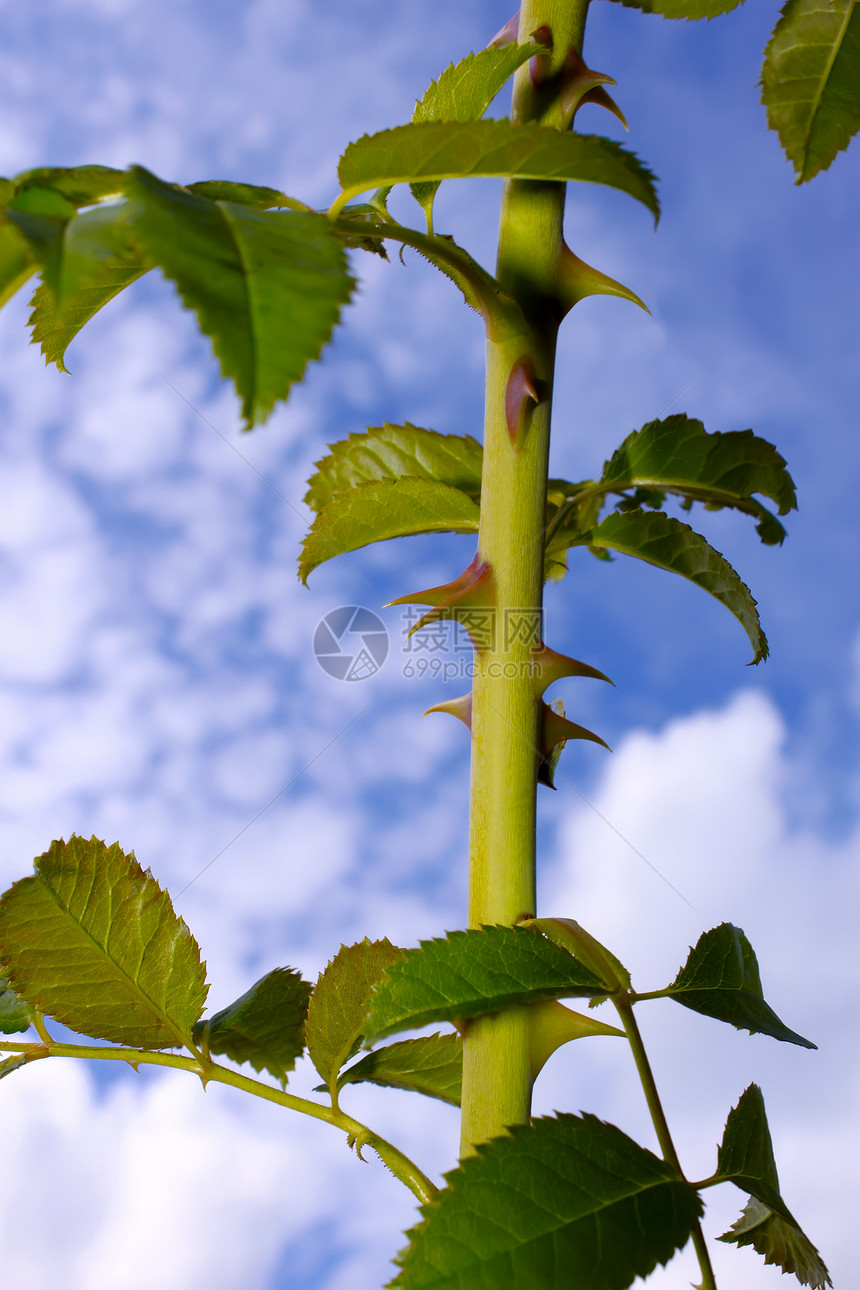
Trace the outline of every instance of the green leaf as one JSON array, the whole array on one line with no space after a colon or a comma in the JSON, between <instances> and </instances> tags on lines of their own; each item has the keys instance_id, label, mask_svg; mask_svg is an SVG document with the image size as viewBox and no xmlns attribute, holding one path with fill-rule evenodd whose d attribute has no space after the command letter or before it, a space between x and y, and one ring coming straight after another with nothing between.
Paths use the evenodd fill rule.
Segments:
<instances>
[{"instance_id":1,"label":"green leaf","mask_svg":"<svg viewBox=\"0 0 860 1290\"><path fill-rule=\"evenodd\" d=\"M13 223L0 217L0 307L6 303L37 270L37 265L31 257L27 243Z\"/></svg>"},{"instance_id":2,"label":"green leaf","mask_svg":"<svg viewBox=\"0 0 860 1290\"><path fill-rule=\"evenodd\" d=\"M492 176L553 181L582 181L604 184L625 192L645 204L658 220L660 210L652 173L638 158L615 142L598 136L573 134L532 123L513 124L506 120L484 120L464 123L430 123L407 125L362 138L348 147L339 162L339 178L344 191L333 209L362 192L394 183Z\"/></svg>"},{"instance_id":3,"label":"green leaf","mask_svg":"<svg viewBox=\"0 0 860 1290\"><path fill-rule=\"evenodd\" d=\"M729 12L737 7L744 0L619 0L626 7L635 8L647 13L657 14L669 19L681 19L696 20L704 18L709 19Z\"/></svg>"},{"instance_id":4,"label":"green leaf","mask_svg":"<svg viewBox=\"0 0 860 1290\"><path fill-rule=\"evenodd\" d=\"M447 937L420 943L420 948L407 951L392 965L373 993L365 1034L370 1043L395 1032L444 1021L448 1022L542 999L606 994L602 981L564 950L538 933L518 927L497 926L449 933Z\"/></svg>"},{"instance_id":5,"label":"green leaf","mask_svg":"<svg viewBox=\"0 0 860 1290\"><path fill-rule=\"evenodd\" d=\"M19 193L35 188L51 190L61 195L75 208L92 205L101 201L124 196L126 172L99 165L84 165L72 168L44 167L22 172L16 176L14 182Z\"/></svg>"},{"instance_id":6,"label":"green leaf","mask_svg":"<svg viewBox=\"0 0 860 1290\"><path fill-rule=\"evenodd\" d=\"M267 418L277 401L286 398L292 383L301 379L308 361L319 357L353 289L341 243L325 216L305 213L259 211L234 203L210 200L164 182L140 167L133 167L128 186L133 237L148 258L173 280L185 305L196 312L201 329L210 337L224 376L232 380L241 399L247 427Z\"/></svg>"},{"instance_id":7,"label":"green leaf","mask_svg":"<svg viewBox=\"0 0 860 1290\"><path fill-rule=\"evenodd\" d=\"M766 50L762 74L762 102L766 106L769 126L776 131L788 158L794 164L797 184L808 180L828 167L860 127L860 10L854 0L791 0L785 5Z\"/></svg>"},{"instance_id":8,"label":"green leaf","mask_svg":"<svg viewBox=\"0 0 860 1290\"><path fill-rule=\"evenodd\" d=\"M760 623L755 601L749 590L726 559L688 525L661 512L651 513L637 511L610 514L594 528L583 533L572 533L567 542L568 527L565 523L553 534L547 549L547 558L553 558L558 550L567 545L587 545L597 548L616 550L682 576L707 591L734 614L746 631L754 650L753 664L767 657L768 645Z\"/></svg>"},{"instance_id":9,"label":"green leaf","mask_svg":"<svg viewBox=\"0 0 860 1290\"><path fill-rule=\"evenodd\" d=\"M388 967L404 953L385 939L373 943L366 938L361 942L341 949L319 978L310 999L306 1028L309 1054L314 1065L336 1099L338 1074L343 1066L357 1051L363 1037L370 993Z\"/></svg>"},{"instance_id":10,"label":"green leaf","mask_svg":"<svg viewBox=\"0 0 860 1290\"><path fill-rule=\"evenodd\" d=\"M773 500L782 516L796 507L796 490L783 458L771 444L755 436L751 430L708 434L700 421L680 414L652 421L630 435L604 466L602 477L589 491L622 492L628 489L655 490L661 506L665 491L706 504L709 508L732 507L759 518L758 532L765 543L781 542L786 534L780 522L752 496L759 493Z\"/></svg>"},{"instance_id":11,"label":"green leaf","mask_svg":"<svg viewBox=\"0 0 860 1290\"><path fill-rule=\"evenodd\" d=\"M564 918L541 918L528 921L527 926L533 926L569 953L600 979L608 992L632 989L630 973L611 951L589 933L575 920Z\"/></svg>"},{"instance_id":12,"label":"green leaf","mask_svg":"<svg viewBox=\"0 0 860 1290\"><path fill-rule=\"evenodd\" d=\"M40 1011L83 1034L121 1044L154 1049L185 1045L202 1010L207 990L199 949L183 920L175 916L169 896L130 854L124 854L118 845L72 836L68 842L54 842L46 853L35 860L36 875L17 882L0 898L0 958L12 987Z\"/></svg>"},{"instance_id":13,"label":"green leaf","mask_svg":"<svg viewBox=\"0 0 860 1290\"><path fill-rule=\"evenodd\" d=\"M737 1105L729 1112L718 1156L716 1179L731 1182L780 1213L787 1220L794 1221L780 1194L778 1176L762 1092L756 1084L751 1084L742 1095Z\"/></svg>"},{"instance_id":14,"label":"green leaf","mask_svg":"<svg viewBox=\"0 0 860 1290\"><path fill-rule=\"evenodd\" d=\"M433 81L415 107L412 118L413 123L452 121L463 123L477 120L483 116L493 99L518 68L540 49L533 44L519 44L511 42L503 46L484 49L477 53L472 52L455 64L451 64L440 75L438 81Z\"/></svg>"},{"instance_id":15,"label":"green leaf","mask_svg":"<svg viewBox=\"0 0 860 1290\"><path fill-rule=\"evenodd\" d=\"M201 181L186 186L188 191L213 201L224 201L260 210L276 208L284 208L307 211L307 207L278 190L267 187L227 181Z\"/></svg>"},{"instance_id":16,"label":"green leaf","mask_svg":"<svg viewBox=\"0 0 860 1290\"><path fill-rule=\"evenodd\" d=\"M468 436L446 435L414 426L407 422L404 426L386 424L369 428L366 433L352 433L347 439L331 445L329 454L316 463L318 469L308 482L310 489L303 500L317 513L332 501L334 495L364 483L386 479L391 480L405 477L432 479L466 493L477 502L480 495L483 451L480 443Z\"/></svg>"},{"instance_id":17,"label":"green leaf","mask_svg":"<svg viewBox=\"0 0 860 1290\"><path fill-rule=\"evenodd\" d=\"M68 345L90 318L119 293L146 272L150 266L143 261L140 253L128 242L127 209L125 202L91 208L67 222L61 235L53 289L43 283L34 293L30 318L33 343L39 343L47 362L55 362L61 371L65 371L64 356Z\"/></svg>"},{"instance_id":18,"label":"green leaf","mask_svg":"<svg viewBox=\"0 0 860 1290\"><path fill-rule=\"evenodd\" d=\"M402 1290L569 1290L575 1286L595 1290L623 1290L638 1277L645 1277L659 1264L665 1264L687 1241L702 1211L698 1195L672 1168L617 1129L591 1115L576 1116L564 1114L509 1128L505 1135L479 1145L475 1154L446 1176L447 1188L422 1209L423 1221L408 1233L410 1244L396 1259L402 1269L389 1286Z\"/></svg>"},{"instance_id":19,"label":"green leaf","mask_svg":"<svg viewBox=\"0 0 860 1290\"><path fill-rule=\"evenodd\" d=\"M786 1027L764 1000L756 955L742 930L728 923L724 923L702 935L672 985L660 993L699 1013L730 1023L737 1028L763 1034L810 1049L817 1046Z\"/></svg>"},{"instance_id":20,"label":"green leaf","mask_svg":"<svg viewBox=\"0 0 860 1290\"><path fill-rule=\"evenodd\" d=\"M33 1017L33 1011L29 1004L15 993L9 986L8 979L4 976L0 976L0 1033L7 1034L24 1032L30 1027Z\"/></svg>"},{"instance_id":21,"label":"green leaf","mask_svg":"<svg viewBox=\"0 0 860 1290\"><path fill-rule=\"evenodd\" d=\"M16 196L5 211L6 219L14 226L25 242L30 256L46 282L56 290L62 259L63 234L67 223L75 214L75 209L65 198L51 190L33 187Z\"/></svg>"},{"instance_id":22,"label":"green leaf","mask_svg":"<svg viewBox=\"0 0 860 1290\"><path fill-rule=\"evenodd\" d=\"M338 1081L338 1089L349 1083L367 1082L419 1092L457 1106L460 1106L462 1079L462 1041L457 1034L435 1034L398 1042L371 1052L342 1072Z\"/></svg>"},{"instance_id":23,"label":"green leaf","mask_svg":"<svg viewBox=\"0 0 860 1290\"><path fill-rule=\"evenodd\" d=\"M535 46L513 42L500 47L494 47L470 54L456 64L451 64L428 89L416 105L412 118L413 124L444 121L469 122L482 117L497 94L517 69L536 52ZM411 185L413 196L429 215L440 182L433 182Z\"/></svg>"},{"instance_id":24,"label":"green leaf","mask_svg":"<svg viewBox=\"0 0 860 1290\"><path fill-rule=\"evenodd\" d=\"M299 561L299 576L305 584L309 575L318 565L334 557L375 542L397 537L436 532L478 532L480 514L479 505L461 490L431 479L405 477L366 483L336 494L315 519L305 539Z\"/></svg>"},{"instance_id":25,"label":"green leaf","mask_svg":"<svg viewBox=\"0 0 860 1290\"><path fill-rule=\"evenodd\" d=\"M305 1048L305 1023L312 986L301 979L300 972L287 968L278 968L265 975L231 1005L195 1025L193 1032L194 1041L208 1052L222 1054L239 1063L248 1062L259 1072L265 1069L283 1083Z\"/></svg>"},{"instance_id":26,"label":"green leaf","mask_svg":"<svg viewBox=\"0 0 860 1290\"><path fill-rule=\"evenodd\" d=\"M763 1256L766 1264L776 1264L785 1273L794 1274L802 1285L812 1286L814 1290L823 1290L833 1284L827 1269L817 1250L799 1228L752 1196L739 1218L728 1231L716 1239L742 1246L750 1245Z\"/></svg>"}]
</instances>

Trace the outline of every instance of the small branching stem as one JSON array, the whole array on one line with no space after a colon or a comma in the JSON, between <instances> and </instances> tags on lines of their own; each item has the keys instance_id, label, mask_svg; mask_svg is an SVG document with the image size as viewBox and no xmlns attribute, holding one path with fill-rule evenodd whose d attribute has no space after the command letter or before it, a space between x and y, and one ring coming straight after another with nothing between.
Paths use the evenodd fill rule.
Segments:
<instances>
[{"instance_id":1,"label":"small branching stem","mask_svg":"<svg viewBox=\"0 0 860 1290\"><path fill-rule=\"evenodd\" d=\"M629 996L613 996L613 1000L629 1042L659 1144L665 1160L675 1168L680 1176L684 1177L652 1071L645 1049L643 1039L634 1015L632 1002ZM702 1276L702 1290L718 1290L715 1277L701 1224L697 1222L692 1234L692 1238Z\"/></svg>"},{"instance_id":2,"label":"small branching stem","mask_svg":"<svg viewBox=\"0 0 860 1290\"><path fill-rule=\"evenodd\" d=\"M0 1041L0 1052L32 1053L33 1057L65 1057L89 1060L120 1061L136 1067L143 1063L180 1069L198 1076L206 1083L216 1082L237 1088L276 1104L326 1122L345 1133L350 1142L371 1147L390 1170L422 1202L430 1202L438 1190L420 1169L400 1150L370 1128L339 1110L302 1098L248 1077L212 1061L202 1063L178 1053L128 1048L57 1043L48 1037L45 1042L37 1044Z\"/></svg>"},{"instance_id":3,"label":"small branching stem","mask_svg":"<svg viewBox=\"0 0 860 1290\"><path fill-rule=\"evenodd\" d=\"M523 324L488 329L484 449L479 554L492 568L496 595L495 629L490 642L476 652L473 690L470 842L469 925L511 924L535 911L535 836L540 704L531 677L535 625L539 634L544 575L543 544L552 387L557 332L556 275L561 248L565 185L508 180L503 187L496 278L523 308ZM468 1156L478 1143L528 1119L532 1097L527 1010L514 1009L471 1022L465 1033L460 1155ZM580 50L589 0L522 0L518 38L524 44L538 28L553 33L552 71L559 68L571 44ZM513 85L512 120L559 124L547 110L546 94L535 89L528 63L518 71ZM522 415L513 426L506 396L513 369L523 362L539 398L525 401Z\"/></svg>"}]
</instances>

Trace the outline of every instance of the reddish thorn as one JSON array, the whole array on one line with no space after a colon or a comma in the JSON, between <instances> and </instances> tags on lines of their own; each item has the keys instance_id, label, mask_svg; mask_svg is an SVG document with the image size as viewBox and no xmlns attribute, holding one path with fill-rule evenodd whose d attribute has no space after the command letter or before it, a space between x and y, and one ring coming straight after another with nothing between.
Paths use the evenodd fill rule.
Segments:
<instances>
[{"instance_id":1,"label":"reddish thorn","mask_svg":"<svg viewBox=\"0 0 860 1290\"><path fill-rule=\"evenodd\" d=\"M618 119L625 129L629 129L626 118L614 100L601 85L597 85L587 91L582 97L578 106L589 103L604 107Z\"/></svg>"},{"instance_id":2,"label":"reddish thorn","mask_svg":"<svg viewBox=\"0 0 860 1290\"><path fill-rule=\"evenodd\" d=\"M533 42L544 47L547 52L538 55L531 59L529 63L530 76L533 86L537 89L548 79L551 63L551 52L553 48L553 38L551 29L548 25L544 24L532 33Z\"/></svg>"},{"instance_id":3,"label":"reddish thorn","mask_svg":"<svg viewBox=\"0 0 860 1290\"><path fill-rule=\"evenodd\" d=\"M406 604L428 604L435 606L411 628L407 638L434 621L449 620L459 621L469 634L474 648L480 652L494 633L496 595L494 578L490 565L477 553L468 567L458 578L447 584L411 594L391 601L389 605Z\"/></svg>"},{"instance_id":4,"label":"reddish thorn","mask_svg":"<svg viewBox=\"0 0 860 1290\"><path fill-rule=\"evenodd\" d=\"M535 387L536 381L533 365L530 358L524 356L515 363L508 378L505 395L505 415L507 428L512 444L516 445L519 435L527 400L531 399L534 404L538 404L540 399Z\"/></svg>"},{"instance_id":5,"label":"reddish thorn","mask_svg":"<svg viewBox=\"0 0 860 1290\"><path fill-rule=\"evenodd\" d=\"M613 78L590 69L575 49L569 49L565 58L560 75L558 100L565 123L570 122L584 99L594 88L609 84L616 85Z\"/></svg>"},{"instance_id":6,"label":"reddish thorn","mask_svg":"<svg viewBox=\"0 0 860 1290\"><path fill-rule=\"evenodd\" d=\"M519 9L514 15L499 31L488 44L486 48L500 47L518 39L519 21Z\"/></svg>"},{"instance_id":7,"label":"reddish thorn","mask_svg":"<svg viewBox=\"0 0 860 1290\"><path fill-rule=\"evenodd\" d=\"M570 721L562 713L542 703L541 744L541 754L546 759L560 743L563 744L571 740L585 740L597 743L611 751L610 747L602 738L586 728Z\"/></svg>"},{"instance_id":8,"label":"reddish thorn","mask_svg":"<svg viewBox=\"0 0 860 1290\"><path fill-rule=\"evenodd\" d=\"M614 684L605 674L590 665L557 652L542 644L532 650L532 659L535 666L533 681L536 694L540 695L557 680L568 677L586 677L605 681Z\"/></svg>"}]
</instances>

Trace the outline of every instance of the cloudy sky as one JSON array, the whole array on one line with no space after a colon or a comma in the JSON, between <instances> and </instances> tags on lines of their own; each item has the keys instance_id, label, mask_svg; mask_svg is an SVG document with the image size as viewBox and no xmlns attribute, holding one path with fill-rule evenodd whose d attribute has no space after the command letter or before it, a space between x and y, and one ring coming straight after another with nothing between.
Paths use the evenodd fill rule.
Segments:
<instances>
[{"instance_id":1,"label":"cloudy sky","mask_svg":"<svg viewBox=\"0 0 860 1290\"><path fill-rule=\"evenodd\" d=\"M575 479L589 476L628 432L665 411L688 411L714 430L753 428L783 451L798 484L800 506L783 549L763 548L743 516L698 517L758 596L773 658L752 670L744 632L718 604L682 581L622 558L605 567L582 553L547 599L548 641L610 672L618 688L565 682L567 712L607 736L613 756L586 744L567 750L558 793L541 792L541 912L576 917L618 952L643 990L667 984L700 932L726 918L744 927L758 952L767 998L791 1026L820 1044L816 1054L736 1032L666 1004L640 1010L689 1176L708 1175L727 1110L754 1078L766 1095L785 1197L846 1290L858 1249L852 1211L860 1136L856 1032L860 673L860 608L857 591L857 155L850 152L810 186L799 190L756 101L760 55L779 5L761 0L710 24L668 23L595 0L585 51L589 64L616 77L633 147L660 176L665 216L656 235L646 211L612 191L571 190L566 235L581 256L633 287L652 315L606 297L583 302L564 326L551 472ZM404 264L360 258L361 289L324 361L266 427L242 436L237 403L167 283L150 275L99 315L67 354L71 377L49 370L26 340L27 290L0 314L0 597L0 875L5 885L28 872L34 856L71 831L121 841L170 889L208 958L215 1010L273 966L291 964L313 979L341 942L385 935L404 946L464 923L468 740L457 723L420 713L459 685L416 675L419 655L402 649L397 611L382 611L393 641L385 667L368 681L344 685L323 673L311 652L315 624L341 604L378 608L394 596L450 578L470 557L466 538L410 539L322 567L302 590L294 562L307 521L303 484L328 443L386 419L454 433L480 433L482 335L450 285L408 252ZM360 1164L329 1128L176 1073L128 1075L45 1061L0 1086L0 1139L6 1180L0 1261L9 1283L71 1289L344 1290L382 1285L412 1201L376 1163ZM0 1L0 174L44 164L141 163L170 181L228 178L273 185L322 207L334 199L336 158L350 138L408 120L414 100L447 63L483 46L511 14L498 0L333 0L321 9L306 0L44 0L37 6ZM630 1064L608 1039L564 1049L535 1088L538 1111L590 1109L653 1143ZM454 1112L410 1095L355 1089L350 1105L438 1175L455 1159ZM498 184L444 186L435 221L491 266ZM749 1252L717 1247L721 1284L774 1290L780 1275ZM744 1197L725 1188L708 1210L714 1235L733 1221ZM689 1286L695 1267L685 1254L652 1281L664 1290ZM612 117L586 108L580 128L621 136ZM299 1069L293 1087L310 1089L315 1073Z\"/></svg>"}]
</instances>

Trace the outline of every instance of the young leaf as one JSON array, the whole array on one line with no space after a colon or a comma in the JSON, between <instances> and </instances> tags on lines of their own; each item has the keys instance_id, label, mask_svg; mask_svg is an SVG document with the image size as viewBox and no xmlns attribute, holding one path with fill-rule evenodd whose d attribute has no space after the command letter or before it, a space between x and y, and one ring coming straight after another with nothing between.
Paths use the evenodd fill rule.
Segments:
<instances>
[{"instance_id":1,"label":"young leaf","mask_svg":"<svg viewBox=\"0 0 860 1290\"><path fill-rule=\"evenodd\" d=\"M647 13L659 14L665 18L696 20L704 18L709 19L729 12L741 4L744 0L619 0L626 7L635 8Z\"/></svg>"},{"instance_id":2,"label":"young leaf","mask_svg":"<svg viewBox=\"0 0 860 1290\"><path fill-rule=\"evenodd\" d=\"M390 965L404 953L385 939L375 942L366 939L354 945L342 948L320 976L311 996L306 1024L308 1051L314 1065L336 1099L338 1075L342 1067L357 1051L364 1033L369 998L373 988Z\"/></svg>"},{"instance_id":3,"label":"young leaf","mask_svg":"<svg viewBox=\"0 0 860 1290\"><path fill-rule=\"evenodd\" d=\"M338 1080L338 1089L349 1083L367 1082L414 1091L442 1100L456 1106L460 1106L462 1077L462 1040L458 1034L435 1034L394 1043L371 1052L343 1071Z\"/></svg>"},{"instance_id":4,"label":"young leaf","mask_svg":"<svg viewBox=\"0 0 860 1290\"><path fill-rule=\"evenodd\" d=\"M44 167L22 172L16 176L14 182L19 193L35 188L51 190L59 194L75 208L87 206L103 201L120 197L124 194L126 175L123 171L99 165L83 165L78 167Z\"/></svg>"},{"instance_id":5,"label":"young leaf","mask_svg":"<svg viewBox=\"0 0 860 1290\"><path fill-rule=\"evenodd\" d=\"M370 1043L395 1032L492 1012L514 1004L523 1005L541 999L606 994L602 982L568 953L538 933L517 927L496 926L449 933L447 937L420 943L420 948L407 951L391 966L374 991L364 1034Z\"/></svg>"},{"instance_id":6,"label":"young leaf","mask_svg":"<svg viewBox=\"0 0 860 1290\"><path fill-rule=\"evenodd\" d=\"M314 568L329 559L372 543L396 537L435 532L478 532L480 508L465 492L432 479L403 477L367 483L336 494L315 519L304 541L299 561L299 575L304 584Z\"/></svg>"},{"instance_id":7,"label":"young leaf","mask_svg":"<svg viewBox=\"0 0 860 1290\"><path fill-rule=\"evenodd\" d=\"M140 167L133 167L128 184L132 235L148 259L173 280L185 305L196 312L201 329L210 337L224 375L233 381L240 396L247 427L266 419L277 401L286 398L291 385L302 377L308 361L318 358L353 290L340 240L324 216L304 213L261 211L231 202L213 201L164 182Z\"/></svg>"},{"instance_id":8,"label":"young leaf","mask_svg":"<svg viewBox=\"0 0 860 1290\"><path fill-rule=\"evenodd\" d=\"M860 127L860 10L854 0L787 0L767 47L762 73L762 102L766 106L769 126L776 131L789 160L794 164L798 185L827 168Z\"/></svg>"},{"instance_id":9,"label":"young leaf","mask_svg":"<svg viewBox=\"0 0 860 1290\"><path fill-rule=\"evenodd\" d=\"M568 526L564 522L552 535L547 547L547 558L552 559L566 546L587 544L593 548L616 550L682 576L706 590L734 614L746 631L754 650L753 664L767 658L768 648L752 594L726 559L689 526L661 512L652 513L636 510L631 512L610 514L594 528L583 534L574 532L568 541Z\"/></svg>"},{"instance_id":10,"label":"young leaf","mask_svg":"<svg viewBox=\"0 0 860 1290\"><path fill-rule=\"evenodd\" d=\"M316 463L318 469L308 482L309 490L303 501L318 513L331 501L334 495L364 483L385 479L393 480L405 477L432 479L466 493L477 502L480 495L483 452L480 444L470 436L446 435L407 424L401 426L386 424L380 427L370 427L366 433L352 433L348 439L331 445L329 454Z\"/></svg>"},{"instance_id":11,"label":"young leaf","mask_svg":"<svg viewBox=\"0 0 860 1290\"><path fill-rule=\"evenodd\" d=\"M267 1070L283 1083L305 1048L305 1023L312 986L301 979L300 972L287 968L278 968L268 973L231 1005L194 1026L193 1040L211 1054L222 1054L239 1063L248 1062L258 1071Z\"/></svg>"},{"instance_id":12,"label":"young leaf","mask_svg":"<svg viewBox=\"0 0 860 1290\"><path fill-rule=\"evenodd\" d=\"M481 1145L458 1169L446 1175L447 1188L422 1209L423 1221L408 1233L410 1244L397 1258L401 1270L389 1286L394 1290L538 1290L568 1290L577 1285L593 1290L622 1290L671 1258L687 1241L702 1211L697 1193L669 1166L614 1127L590 1115L559 1115L508 1128L506 1134Z\"/></svg>"},{"instance_id":13,"label":"young leaf","mask_svg":"<svg viewBox=\"0 0 860 1290\"><path fill-rule=\"evenodd\" d=\"M702 935L672 984L659 994L675 999L686 1007L753 1033L760 1033L813 1050L817 1046L786 1027L764 1000L756 955L742 930L728 923L724 923Z\"/></svg>"},{"instance_id":14,"label":"young leaf","mask_svg":"<svg viewBox=\"0 0 860 1290\"><path fill-rule=\"evenodd\" d=\"M348 147L339 162L339 176L343 192L332 210L338 210L348 199L372 188L404 182L492 176L553 181L582 181L604 184L627 193L646 205L658 220L660 210L652 173L638 158L613 141L598 136L571 134L532 123L514 124L506 120L483 120L464 123L431 123L403 126L362 138Z\"/></svg>"},{"instance_id":15,"label":"young leaf","mask_svg":"<svg viewBox=\"0 0 860 1290\"><path fill-rule=\"evenodd\" d=\"M758 530L764 543L780 542L785 535L781 523L753 497L753 493L767 496L777 505L780 516L796 508L796 492L784 460L772 445L754 435L751 430L708 434L700 421L679 413L662 420L654 420L630 434L604 466L602 478L587 491L621 492L633 488L668 492L715 507L729 506L759 517Z\"/></svg>"},{"instance_id":16,"label":"young leaf","mask_svg":"<svg viewBox=\"0 0 860 1290\"><path fill-rule=\"evenodd\" d=\"M154 1049L186 1045L203 1008L207 989L199 948L183 920L175 915L169 896L130 854L124 854L118 845L72 836L68 843L56 840L35 862L36 875L17 882L0 898L0 958L11 986L40 1011L83 1034L121 1044Z\"/></svg>"},{"instance_id":17,"label":"young leaf","mask_svg":"<svg viewBox=\"0 0 860 1290\"><path fill-rule=\"evenodd\" d=\"M752 1196L738 1219L729 1230L716 1239L741 1246L750 1245L764 1257L765 1263L778 1265L784 1273L793 1273L801 1284L820 1290L833 1284L827 1269L817 1250L793 1221L789 1221Z\"/></svg>"},{"instance_id":18,"label":"young leaf","mask_svg":"<svg viewBox=\"0 0 860 1290\"><path fill-rule=\"evenodd\" d=\"M4 976L0 976L0 1033L7 1034L25 1032L32 1023L33 1011L29 1004L15 993L9 986L8 979Z\"/></svg>"},{"instance_id":19,"label":"young leaf","mask_svg":"<svg viewBox=\"0 0 860 1290\"><path fill-rule=\"evenodd\" d=\"M27 243L13 223L5 219L0 219L0 307L6 303L19 289L25 282L37 272L37 265L30 254Z\"/></svg>"},{"instance_id":20,"label":"young leaf","mask_svg":"<svg viewBox=\"0 0 860 1290\"><path fill-rule=\"evenodd\" d=\"M423 96L416 104L412 118L413 123L446 121L467 122L477 120L483 116L493 99L517 69L535 53L535 47L512 42L500 47L493 47L474 53L447 68L440 76L438 82L432 82ZM413 196L429 214L440 182L433 182L411 185Z\"/></svg>"}]
</instances>

